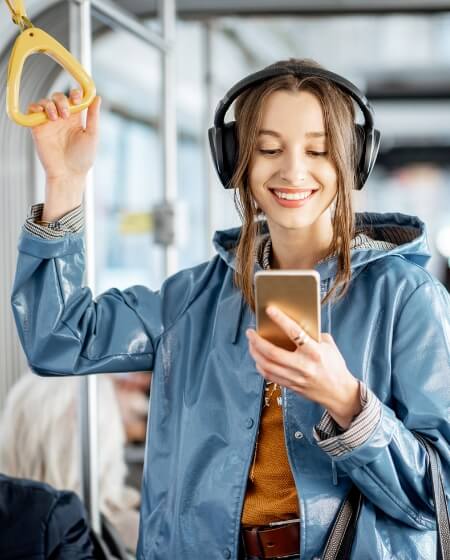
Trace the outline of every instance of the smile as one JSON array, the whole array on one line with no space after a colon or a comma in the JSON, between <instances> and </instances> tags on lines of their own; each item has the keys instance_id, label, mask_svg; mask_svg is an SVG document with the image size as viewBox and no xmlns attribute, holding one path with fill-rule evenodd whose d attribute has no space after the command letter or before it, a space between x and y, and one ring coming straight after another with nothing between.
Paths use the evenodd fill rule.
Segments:
<instances>
[{"instance_id":1,"label":"smile","mask_svg":"<svg viewBox=\"0 0 450 560\"><path fill-rule=\"evenodd\" d=\"M302 206L308 202L315 194L316 190L290 191L284 190L280 190L270 189L271 192L276 201L281 205L285 207L292 207L296 208Z\"/></svg>"},{"instance_id":2,"label":"smile","mask_svg":"<svg viewBox=\"0 0 450 560\"><path fill-rule=\"evenodd\" d=\"M288 200L302 200L307 198L311 195L312 191L313 190L301 192L291 193L282 192L274 190L273 192L275 193L278 198L282 198Z\"/></svg>"}]
</instances>

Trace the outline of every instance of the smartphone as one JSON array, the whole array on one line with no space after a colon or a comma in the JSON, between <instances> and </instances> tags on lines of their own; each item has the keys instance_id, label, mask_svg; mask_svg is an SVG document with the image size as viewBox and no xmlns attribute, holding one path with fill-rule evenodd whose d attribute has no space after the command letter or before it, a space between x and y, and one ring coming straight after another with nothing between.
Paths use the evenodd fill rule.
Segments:
<instances>
[{"instance_id":1,"label":"smartphone","mask_svg":"<svg viewBox=\"0 0 450 560\"><path fill-rule=\"evenodd\" d=\"M274 305L296 322L315 340L320 342L320 276L316 270L271 270L269 271L260 271L255 274L256 328L259 335L276 345L289 350L295 350L297 346L288 336L267 314L265 310L270 305Z\"/></svg>"}]
</instances>

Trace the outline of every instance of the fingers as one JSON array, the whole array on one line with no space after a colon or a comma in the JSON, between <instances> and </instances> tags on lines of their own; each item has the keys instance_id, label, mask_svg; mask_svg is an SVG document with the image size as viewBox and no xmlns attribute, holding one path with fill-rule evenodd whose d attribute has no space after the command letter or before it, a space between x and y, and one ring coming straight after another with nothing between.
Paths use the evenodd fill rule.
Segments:
<instances>
[{"instance_id":1,"label":"fingers","mask_svg":"<svg viewBox=\"0 0 450 560\"><path fill-rule=\"evenodd\" d=\"M40 99L37 103L33 103L29 105L28 109L28 113L32 113L45 112L50 120L55 120L58 118L55 104L51 101L47 99Z\"/></svg>"},{"instance_id":2,"label":"fingers","mask_svg":"<svg viewBox=\"0 0 450 560\"><path fill-rule=\"evenodd\" d=\"M273 381L275 376L278 382L286 387L287 382L292 382L293 378L298 378L299 370L290 366L285 363L281 364L276 361L271 360L263 354L259 352L255 346L250 342L249 349L250 353L254 360L257 370L265 377Z\"/></svg>"},{"instance_id":3,"label":"fingers","mask_svg":"<svg viewBox=\"0 0 450 560\"><path fill-rule=\"evenodd\" d=\"M276 363L285 367L289 367L295 369L298 365L298 356L293 352L286 350L275 345L260 336L254 331L252 329L248 329L246 333L248 339L252 347L252 352L256 353L272 363Z\"/></svg>"},{"instance_id":4,"label":"fingers","mask_svg":"<svg viewBox=\"0 0 450 560\"><path fill-rule=\"evenodd\" d=\"M70 92L69 97L72 104L76 105L80 103L82 99L82 91L79 89L72 89Z\"/></svg>"},{"instance_id":5,"label":"fingers","mask_svg":"<svg viewBox=\"0 0 450 560\"><path fill-rule=\"evenodd\" d=\"M70 115L69 106L69 102L66 96L62 93L58 92L53 94L51 98L54 103L57 110L58 115L64 119L68 119Z\"/></svg>"},{"instance_id":6,"label":"fingers","mask_svg":"<svg viewBox=\"0 0 450 560\"><path fill-rule=\"evenodd\" d=\"M70 103L76 105L80 103L82 98L82 92L78 89L72 89L69 95L69 99L63 92L57 92L51 95L51 99L44 98L35 103L31 103L28 108L28 113L32 113L45 112L49 120L54 121L58 120L58 118L68 119L71 115L69 107L70 107Z\"/></svg>"},{"instance_id":7,"label":"fingers","mask_svg":"<svg viewBox=\"0 0 450 560\"><path fill-rule=\"evenodd\" d=\"M265 310L269 316L287 335L298 347L306 348L307 347L313 349L317 346L317 342L312 339L301 326L276 307L270 306Z\"/></svg>"},{"instance_id":8,"label":"fingers","mask_svg":"<svg viewBox=\"0 0 450 560\"><path fill-rule=\"evenodd\" d=\"M297 374L299 373L290 370L282 369L275 370L272 366L266 369L260 364L256 363L255 366L257 370L265 379L288 389L294 390L298 392L302 390L306 382Z\"/></svg>"},{"instance_id":9,"label":"fingers","mask_svg":"<svg viewBox=\"0 0 450 560\"><path fill-rule=\"evenodd\" d=\"M88 108L87 114L86 125L86 132L94 137L98 132L100 115L101 97L97 95L94 100Z\"/></svg>"},{"instance_id":10,"label":"fingers","mask_svg":"<svg viewBox=\"0 0 450 560\"><path fill-rule=\"evenodd\" d=\"M258 350L255 344L250 341L249 348L250 353L255 361L255 366L258 372L267 380L277 383L282 386L300 392L308 384L308 376L305 372L300 363L292 364L285 362L279 362L272 360Z\"/></svg>"},{"instance_id":11,"label":"fingers","mask_svg":"<svg viewBox=\"0 0 450 560\"><path fill-rule=\"evenodd\" d=\"M42 112L45 110L43 106L37 103L31 103L28 107L28 114L33 113L37 113Z\"/></svg>"}]
</instances>

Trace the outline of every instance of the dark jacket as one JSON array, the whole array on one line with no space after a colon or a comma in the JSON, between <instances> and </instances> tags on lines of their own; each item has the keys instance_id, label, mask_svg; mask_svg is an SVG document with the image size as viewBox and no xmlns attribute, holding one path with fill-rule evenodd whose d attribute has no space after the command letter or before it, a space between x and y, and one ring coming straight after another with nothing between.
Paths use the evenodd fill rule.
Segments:
<instances>
[{"instance_id":1,"label":"dark jacket","mask_svg":"<svg viewBox=\"0 0 450 560\"><path fill-rule=\"evenodd\" d=\"M44 483L8 477L0 474L0 560L39 560L43 559L60 560L90 560L94 558L92 545L89 534L89 528L82 503L75 493L68 491L59 491Z\"/></svg>"}]
</instances>

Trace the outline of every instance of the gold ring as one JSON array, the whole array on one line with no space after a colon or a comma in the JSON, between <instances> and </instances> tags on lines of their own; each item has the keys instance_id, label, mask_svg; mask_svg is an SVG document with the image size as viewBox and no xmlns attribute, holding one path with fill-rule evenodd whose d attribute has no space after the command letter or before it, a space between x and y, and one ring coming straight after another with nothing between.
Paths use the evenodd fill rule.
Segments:
<instances>
[{"instance_id":1,"label":"gold ring","mask_svg":"<svg viewBox=\"0 0 450 560\"><path fill-rule=\"evenodd\" d=\"M299 333L293 340L298 346L302 346L306 342L307 338L307 336L305 332L304 331L300 331Z\"/></svg>"}]
</instances>

